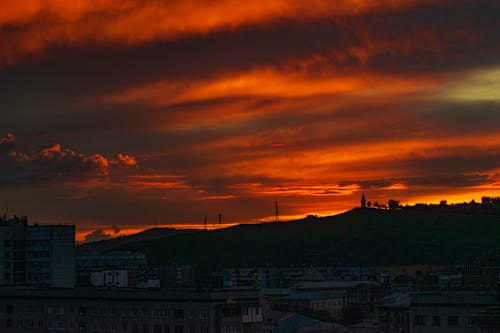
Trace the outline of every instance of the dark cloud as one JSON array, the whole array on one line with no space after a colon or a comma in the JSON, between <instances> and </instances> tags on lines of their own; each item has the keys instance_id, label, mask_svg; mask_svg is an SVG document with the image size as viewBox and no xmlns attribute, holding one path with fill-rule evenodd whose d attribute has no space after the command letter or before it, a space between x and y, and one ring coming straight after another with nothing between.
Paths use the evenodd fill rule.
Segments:
<instances>
[{"instance_id":1,"label":"dark cloud","mask_svg":"<svg viewBox=\"0 0 500 333\"><path fill-rule=\"evenodd\" d=\"M21 152L18 148L18 140L14 135L10 134L0 140L0 159L1 163L0 168L1 172L0 183L5 186L11 185L36 186L47 186L59 183L70 182L96 181L106 179L110 174L113 168L118 167L136 167L137 164L134 158L127 155L119 154L117 160L109 160L100 154L88 155L83 154L71 149L63 148L59 144L49 145L38 149L31 153L27 153Z\"/></svg>"},{"instance_id":2,"label":"dark cloud","mask_svg":"<svg viewBox=\"0 0 500 333\"><path fill-rule=\"evenodd\" d=\"M462 188L487 184L491 183L491 176L487 174L472 174L448 173L446 174L433 174L418 176L411 176L392 178L361 180L348 180L339 182L338 185L343 186L347 186L356 185L363 189L370 190L382 190L403 185L409 187L435 187L458 188Z\"/></svg>"}]
</instances>

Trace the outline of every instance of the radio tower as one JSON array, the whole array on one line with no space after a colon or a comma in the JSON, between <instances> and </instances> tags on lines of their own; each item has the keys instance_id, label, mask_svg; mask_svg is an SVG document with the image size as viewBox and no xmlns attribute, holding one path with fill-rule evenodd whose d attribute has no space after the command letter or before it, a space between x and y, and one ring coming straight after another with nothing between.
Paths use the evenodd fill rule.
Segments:
<instances>
[{"instance_id":1,"label":"radio tower","mask_svg":"<svg viewBox=\"0 0 500 333\"><path fill-rule=\"evenodd\" d=\"M274 222L279 222L279 211L278 200L276 196L275 199L275 211Z\"/></svg>"}]
</instances>

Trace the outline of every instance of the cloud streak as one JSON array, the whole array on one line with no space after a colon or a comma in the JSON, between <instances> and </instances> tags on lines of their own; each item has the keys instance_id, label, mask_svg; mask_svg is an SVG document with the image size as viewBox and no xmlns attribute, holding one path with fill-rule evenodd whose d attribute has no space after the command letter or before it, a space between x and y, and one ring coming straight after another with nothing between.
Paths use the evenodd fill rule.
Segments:
<instances>
[{"instance_id":1,"label":"cloud streak","mask_svg":"<svg viewBox=\"0 0 500 333\"><path fill-rule=\"evenodd\" d=\"M32 199L22 215L30 214L48 221L57 221L56 207L72 206L86 230L100 229L97 225L146 225L157 218L165 224L200 224L205 213L215 216L221 211L228 223L261 221L272 215L274 197L278 196L285 216L296 217L311 213L323 215L345 210L357 204L361 190L373 201L386 202L391 196L409 202L439 199L466 200L483 195L499 195L500 127L498 90L500 61L498 1L447 0L443 1L283 0L263 2L211 1L81 1L6 1L0 14L0 81L2 118L0 133L13 133L0 138L1 195ZM111 232L103 228L95 236L104 237Z\"/></svg>"}]
</instances>

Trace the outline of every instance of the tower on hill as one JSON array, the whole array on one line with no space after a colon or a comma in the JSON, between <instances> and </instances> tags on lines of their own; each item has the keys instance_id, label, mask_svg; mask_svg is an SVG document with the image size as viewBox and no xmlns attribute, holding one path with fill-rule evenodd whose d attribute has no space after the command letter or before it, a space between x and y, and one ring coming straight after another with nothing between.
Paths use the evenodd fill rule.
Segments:
<instances>
[{"instance_id":1,"label":"tower on hill","mask_svg":"<svg viewBox=\"0 0 500 333\"><path fill-rule=\"evenodd\" d=\"M363 192L361 199L361 208L366 208L366 199L364 194Z\"/></svg>"}]
</instances>

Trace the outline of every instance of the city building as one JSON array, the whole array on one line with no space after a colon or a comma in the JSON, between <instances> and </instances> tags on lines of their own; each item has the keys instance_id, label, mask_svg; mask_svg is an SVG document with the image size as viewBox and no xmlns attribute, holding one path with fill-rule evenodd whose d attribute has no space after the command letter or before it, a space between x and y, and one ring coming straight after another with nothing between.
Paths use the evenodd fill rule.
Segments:
<instances>
[{"instance_id":1,"label":"city building","mask_svg":"<svg viewBox=\"0 0 500 333\"><path fill-rule=\"evenodd\" d=\"M71 225L29 225L26 217L14 217L9 219L0 217L0 285L21 286L41 286L59 288L71 288L75 286L75 227Z\"/></svg>"},{"instance_id":2,"label":"city building","mask_svg":"<svg viewBox=\"0 0 500 333\"><path fill-rule=\"evenodd\" d=\"M208 292L180 289L156 291L140 290L82 288L69 289L41 290L19 289L11 288L0 288L0 332L7 333L78 332L119 332L142 333L253 333L262 332L262 313L259 294L254 291L221 291Z\"/></svg>"},{"instance_id":3,"label":"city building","mask_svg":"<svg viewBox=\"0 0 500 333\"><path fill-rule=\"evenodd\" d=\"M473 323L481 329L481 333L500 333L500 307L496 306L488 307L475 314L473 314L472 319Z\"/></svg>"},{"instance_id":4,"label":"city building","mask_svg":"<svg viewBox=\"0 0 500 333\"><path fill-rule=\"evenodd\" d=\"M112 252L100 253L95 252L89 253L82 253L76 256L76 267L77 285L82 287L89 286L113 285L117 287L148 289L169 288L194 287L194 273L191 265L153 265L149 264L145 254L131 251L110 251ZM115 276L114 280L109 279L104 283L103 276ZM120 280L116 280L119 276Z\"/></svg>"},{"instance_id":5,"label":"city building","mask_svg":"<svg viewBox=\"0 0 500 333\"><path fill-rule=\"evenodd\" d=\"M281 297L275 304L290 311L302 313L320 313L328 315L331 319L337 319L341 316L346 304L346 292L342 291L332 292L325 291L321 292L313 292L295 293Z\"/></svg>"},{"instance_id":6,"label":"city building","mask_svg":"<svg viewBox=\"0 0 500 333\"><path fill-rule=\"evenodd\" d=\"M381 299L376 302L376 310L378 319L379 331L381 333L410 333L410 298L408 293L398 293L396 294L392 294Z\"/></svg>"},{"instance_id":7,"label":"city building","mask_svg":"<svg viewBox=\"0 0 500 333\"><path fill-rule=\"evenodd\" d=\"M412 333L428 333L437 332L464 333L468 332L475 333L480 333L481 329L475 325L472 319L473 315L487 307L496 305L498 301L495 293L479 291L437 291L435 292L428 292L414 293L410 294L410 325Z\"/></svg>"}]
</instances>

